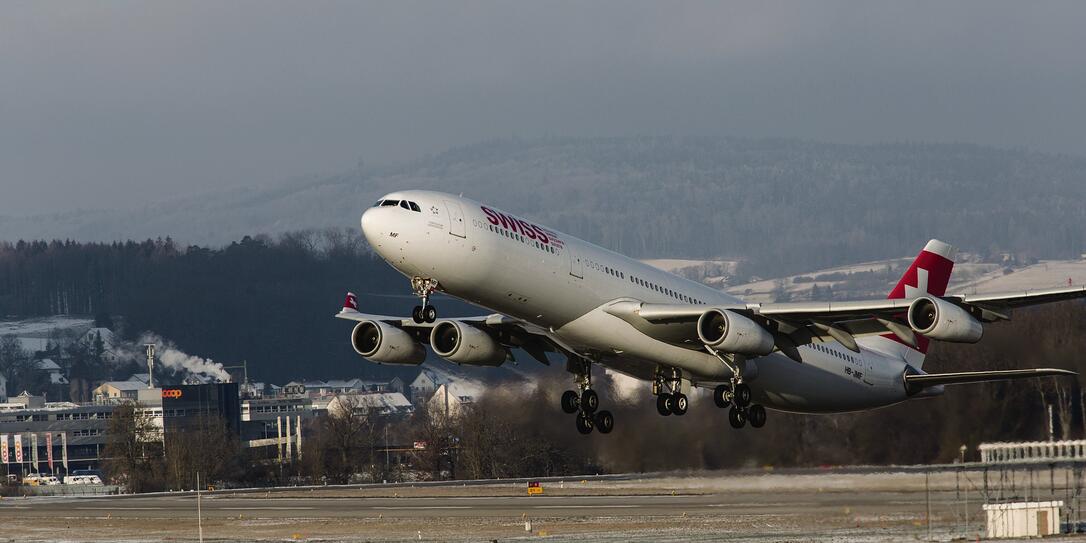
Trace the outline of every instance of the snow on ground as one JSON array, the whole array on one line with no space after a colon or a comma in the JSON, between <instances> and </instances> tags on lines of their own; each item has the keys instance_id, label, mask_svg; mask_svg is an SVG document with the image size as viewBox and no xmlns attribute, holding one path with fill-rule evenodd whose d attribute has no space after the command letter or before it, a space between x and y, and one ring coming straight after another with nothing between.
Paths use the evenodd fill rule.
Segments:
<instances>
[{"instance_id":1,"label":"snow on ground","mask_svg":"<svg viewBox=\"0 0 1086 543\"><path fill-rule=\"evenodd\" d=\"M1086 260L1060 260L1042 261L1033 265L1016 269L1011 274L1004 274L1002 267L960 284L952 284L951 290L955 292L974 293L1010 292L1039 289L1086 285Z\"/></svg>"},{"instance_id":2,"label":"snow on ground","mask_svg":"<svg viewBox=\"0 0 1086 543\"><path fill-rule=\"evenodd\" d=\"M61 315L56 316L17 320L0 320L0 336L13 335L19 341L23 349L30 352L45 350L52 336L56 333L74 332L74 335L81 335L93 326L93 319Z\"/></svg>"}]
</instances>

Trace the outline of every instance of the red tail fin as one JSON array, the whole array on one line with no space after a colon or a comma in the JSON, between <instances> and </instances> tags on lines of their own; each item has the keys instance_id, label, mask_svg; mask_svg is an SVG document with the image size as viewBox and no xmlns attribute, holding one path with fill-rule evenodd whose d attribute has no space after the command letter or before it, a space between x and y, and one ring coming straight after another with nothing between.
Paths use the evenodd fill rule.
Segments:
<instances>
[{"instance_id":1,"label":"red tail fin","mask_svg":"<svg viewBox=\"0 0 1086 543\"><path fill-rule=\"evenodd\" d=\"M943 242L934 239L929 241L900 279L896 286L888 295L888 299L912 298L924 295L944 296L954 264L955 248Z\"/></svg>"},{"instance_id":2,"label":"red tail fin","mask_svg":"<svg viewBox=\"0 0 1086 543\"><path fill-rule=\"evenodd\" d=\"M896 299L913 298L926 295L939 296L945 295L953 267L956 250L952 245L933 239L928 242L888 295L888 299ZM924 355L928 352L929 338L914 333L915 349L903 342L896 335L889 333L880 337L894 342L883 345L893 345L889 349L899 353L912 365L918 368L923 364Z\"/></svg>"},{"instance_id":3,"label":"red tail fin","mask_svg":"<svg viewBox=\"0 0 1086 543\"><path fill-rule=\"evenodd\" d=\"M357 299L354 293L348 292L345 299L343 307L345 309L351 309L357 311L358 309Z\"/></svg>"}]
</instances>

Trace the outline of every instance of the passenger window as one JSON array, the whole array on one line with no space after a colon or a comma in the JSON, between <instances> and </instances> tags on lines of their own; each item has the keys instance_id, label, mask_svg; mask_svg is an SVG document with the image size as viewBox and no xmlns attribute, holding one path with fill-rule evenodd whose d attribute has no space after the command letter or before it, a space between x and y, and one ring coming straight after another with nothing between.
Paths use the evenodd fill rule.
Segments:
<instances>
[{"instance_id":1,"label":"passenger window","mask_svg":"<svg viewBox=\"0 0 1086 543\"><path fill-rule=\"evenodd\" d=\"M412 211L418 212L422 212L420 207L417 203L413 202L409 202L410 207Z\"/></svg>"}]
</instances>

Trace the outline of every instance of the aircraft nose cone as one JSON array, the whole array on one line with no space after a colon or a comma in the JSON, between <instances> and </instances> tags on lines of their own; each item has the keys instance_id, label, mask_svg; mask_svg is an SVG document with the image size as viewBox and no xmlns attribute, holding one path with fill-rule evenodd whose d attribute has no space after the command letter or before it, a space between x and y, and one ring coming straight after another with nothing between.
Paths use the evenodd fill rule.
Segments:
<instances>
[{"instance_id":1,"label":"aircraft nose cone","mask_svg":"<svg viewBox=\"0 0 1086 543\"><path fill-rule=\"evenodd\" d=\"M369 208L362 215L360 221L362 232L369 243L373 246L378 246L378 228L377 221L375 217L377 208Z\"/></svg>"}]
</instances>

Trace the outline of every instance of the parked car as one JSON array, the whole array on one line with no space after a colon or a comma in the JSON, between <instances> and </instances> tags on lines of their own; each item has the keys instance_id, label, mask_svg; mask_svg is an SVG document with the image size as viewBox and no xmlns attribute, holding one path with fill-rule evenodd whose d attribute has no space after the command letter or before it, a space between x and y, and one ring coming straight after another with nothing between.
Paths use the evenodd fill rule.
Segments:
<instances>
[{"instance_id":1,"label":"parked car","mask_svg":"<svg viewBox=\"0 0 1086 543\"><path fill-rule=\"evenodd\" d=\"M100 477L96 475L71 475L64 478L64 484L69 485L101 485L103 483Z\"/></svg>"}]
</instances>

